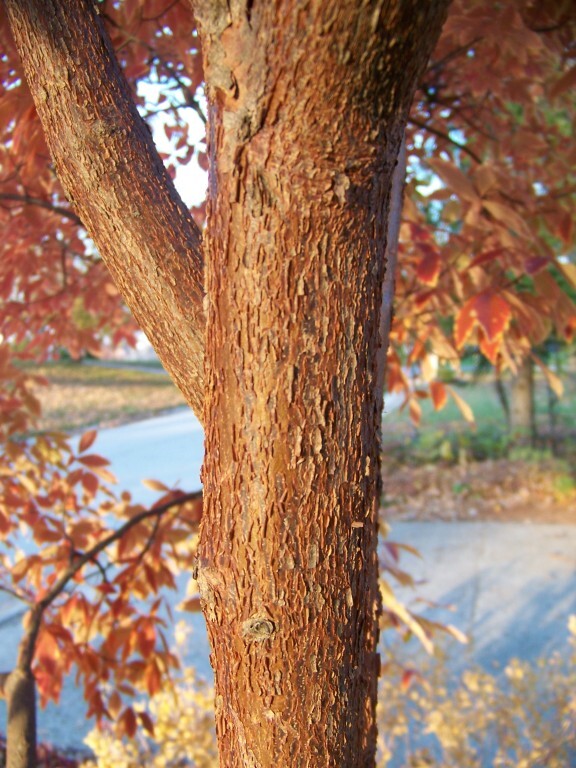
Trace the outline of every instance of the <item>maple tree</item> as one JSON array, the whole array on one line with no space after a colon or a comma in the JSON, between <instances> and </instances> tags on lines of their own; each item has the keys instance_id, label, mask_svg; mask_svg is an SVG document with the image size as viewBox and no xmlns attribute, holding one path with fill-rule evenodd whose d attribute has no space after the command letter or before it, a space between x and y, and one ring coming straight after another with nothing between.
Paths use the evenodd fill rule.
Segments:
<instances>
[{"instance_id":1,"label":"maple tree","mask_svg":"<svg viewBox=\"0 0 576 768\"><path fill-rule=\"evenodd\" d=\"M294 89L317 106L306 116L279 75L268 111L258 112L276 46L292 62L293 31L269 39L269 62L257 57L249 14L268 40L262 9L248 9L249 26L202 2L194 3L201 31L187 2L127 0L96 5L128 84L121 81L109 47L100 52L99 22L90 21L90 6L79 2L76 12L81 36L74 67L94 55L95 69L63 87L61 62L41 80L28 89L5 18L0 26L1 217L5 235L0 247L0 333L19 359L39 359L65 347L75 356L101 352L102 339L133 341L136 326L121 299L122 294L192 406L200 413L206 390L214 400L205 410L208 442L208 537L200 558L204 565L215 559L217 535L235 536L234 521L222 516L227 503L233 510L239 487L220 485L227 472L210 462L220 454L224 466L245 467L243 515L267 501L293 520L316 457L341 457L355 419L346 405L330 417L339 389L315 380L315 359L329 353L329 329L313 318L326 317L346 328L348 306L353 306L360 335L347 331L356 362L368 369L380 355L374 400L358 396L359 431L377 425L360 450L351 450L345 483L363 486L338 525L343 542L351 511L366 561L374 563L375 511L379 475L376 442L379 401L384 366L372 324L378 308L357 273L358 304L346 261L339 264L341 285L324 298L322 285L336 279L328 260L318 274L310 271L310 253L324 254L327 245L319 239L295 266L296 234L304 242L340 219L337 250L347 253L351 235L375 226L381 246L385 239L385 217L373 221L360 190L374 180L350 178L364 166L381 181L376 197L382 207L408 107L409 82L393 70L404 99L385 130L390 146L380 169L357 145L383 118L367 105L386 100L376 86L371 94L362 80L346 84L364 106L337 104L321 57L311 64L312 78L328 78L308 96L304 74ZM576 327L576 309L560 278L576 284L572 261L575 151L568 140L574 119L574 13L570 3L455 1L427 70L421 75L407 125L408 176L395 275L396 296L387 367L387 388L404 391L414 420L419 418L420 391L413 391L400 363L418 363L438 409L451 393L468 417L472 415L454 391L434 378L431 355L456 363L466 345L475 344L498 369L513 368L551 333L570 340ZM94 507L104 465L92 466L59 437L39 436L32 445L14 440L38 410L28 379L5 359L3 411L13 420L4 438L25 463L20 476L6 459L5 536L9 543L19 509L45 547L43 557L4 565L17 590L32 578L26 599L40 600L55 582L57 569L70 568L71 542L78 535L84 552L114 533L95 522ZM84 665L94 708L104 714L97 679L103 668L87 645L83 657L62 629L66 612L98 610L99 627L110 626L111 597L93 602L62 592L51 619L40 624L35 669L42 696L55 695L72 658ZM209 346L208 383L203 385L204 309L200 232L168 181L178 167L196 163L205 168L210 155L213 175L207 230ZM243 674L256 673L259 647L269 647L279 620L260 608L225 627L216 597L222 576L204 566L203 598L216 650L240 634L251 639ZM59 49L55 4L43 7L50 45L25 26L31 3L8 3L24 60L32 74ZM295 275L275 276L300 312L301 332L285 321L272 332L271 307L281 300L267 273L267 235L294 229L277 244ZM277 434L291 433L295 442L274 457L276 491L264 490L265 463L249 447L241 465L240 435L255 430L263 446L270 440L266 412L286 411ZM182 518L153 515L126 546L159 564L162 547L189 534ZM120 662L116 668L120 686L142 681L152 693L161 679L127 658L133 649L148 650L151 626L141 633L108 633ZM220 739L238 752L229 707L242 708L220 658ZM159 166L149 134L136 117L133 102L149 120L161 115L174 152L166 158L168 176ZM370 762L375 672L371 672L354 725ZM206 122L200 96L205 78L201 42L209 88L210 148L189 142L190 114ZM121 594L152 590L159 577L130 563ZM374 582L366 582L365 641L373 651L377 637ZM433 38L403 19L406 45L416 45L421 67ZM318 563L317 518L302 521L308 563ZM352 386L345 370L338 370L338 356L352 360L349 350L335 339L334 378ZM118 519L145 512L122 498L117 503ZM375 275L374 295L382 278L383 261L368 248ZM442 188L424 192L427 170L442 181ZM334 579L316 587L327 592L352 589ZM383 47L390 42L385 21L374 12ZM277 175L281 166L299 196L293 199ZM313 121L323 108L330 117L323 133ZM323 491L336 507L349 503L331 490ZM121 720L130 732L135 722L128 705ZM287 397L273 390L277 379L289 382ZM301 230L301 221L319 208L325 211ZM61 518L81 509L92 512L74 521ZM273 121L265 130L255 130L250 120ZM288 360L281 376L268 362ZM438 28L442 3L430 8ZM193 214L202 225L207 210L202 205ZM327 420L345 430L326 435ZM117 89L111 99L102 72ZM361 665L370 666L370 652L361 651ZM270 512L263 530L280 522ZM277 122L282 126L282 151L276 141ZM50 508L57 500L64 506L55 518ZM559 389L554 373L542 366L550 382ZM228 260L245 249L233 271ZM234 309L229 329L218 326ZM231 183L242 186L225 202ZM298 343L310 351L297 361ZM344 565L332 568L350 581ZM332 175L337 164L353 170ZM384 593L386 607L394 608L393 597ZM98 242L106 267L87 232ZM285 466L295 474L281 482ZM154 544L143 544L154 527ZM260 320L249 314L259 304Z\"/></svg>"}]
</instances>

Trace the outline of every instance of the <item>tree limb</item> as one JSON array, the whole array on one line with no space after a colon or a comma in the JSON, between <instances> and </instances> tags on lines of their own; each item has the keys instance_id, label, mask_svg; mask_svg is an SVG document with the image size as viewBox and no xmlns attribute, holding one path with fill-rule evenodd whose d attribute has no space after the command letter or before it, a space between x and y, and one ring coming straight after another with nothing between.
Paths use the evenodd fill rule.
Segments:
<instances>
[{"instance_id":1,"label":"tree limb","mask_svg":"<svg viewBox=\"0 0 576 768\"><path fill-rule=\"evenodd\" d=\"M180 506L187 502L202 499L202 490L182 495L166 503L144 510L130 519L91 548L73 560L42 599L31 608L25 634L20 643L17 666L21 669L26 670L30 669L33 659L37 637L45 611L64 590L70 581L87 563L95 561L98 555L112 544L120 539L134 526L152 517L160 517L175 506Z\"/></svg>"},{"instance_id":2,"label":"tree limb","mask_svg":"<svg viewBox=\"0 0 576 768\"><path fill-rule=\"evenodd\" d=\"M38 206L59 214L59 215L72 221L79 226L83 226L82 219L72 210L43 199L26 195L7 193L0 193L0 200L8 200Z\"/></svg>"},{"instance_id":3,"label":"tree limb","mask_svg":"<svg viewBox=\"0 0 576 768\"><path fill-rule=\"evenodd\" d=\"M162 362L198 416L202 416L204 365L203 257L200 232L176 190L159 157L148 128L137 112L128 84L117 61L106 30L92 0L4 0L10 26L58 174L67 195L107 265L120 292L159 355Z\"/></svg>"}]
</instances>

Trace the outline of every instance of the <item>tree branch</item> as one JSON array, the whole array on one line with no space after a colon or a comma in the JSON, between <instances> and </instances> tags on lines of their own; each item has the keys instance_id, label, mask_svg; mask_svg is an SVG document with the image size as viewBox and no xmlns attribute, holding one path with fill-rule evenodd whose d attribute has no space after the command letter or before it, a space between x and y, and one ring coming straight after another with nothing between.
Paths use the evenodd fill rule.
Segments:
<instances>
[{"instance_id":1,"label":"tree branch","mask_svg":"<svg viewBox=\"0 0 576 768\"><path fill-rule=\"evenodd\" d=\"M413 125L429 132L441 138L466 153L479 164L483 164L481 158L472 150L466 145L460 143L453 139L447 134L416 118L410 116L408 122Z\"/></svg>"},{"instance_id":2,"label":"tree branch","mask_svg":"<svg viewBox=\"0 0 576 768\"><path fill-rule=\"evenodd\" d=\"M45 611L64 590L70 581L87 563L96 561L98 555L112 544L120 539L134 526L152 517L160 517L175 506L180 506L190 501L195 501L202 498L202 490L182 495L164 504L147 509L131 518L125 523L107 536L86 552L74 559L46 595L31 608L25 634L20 643L17 666L22 669L29 670L33 660L36 642Z\"/></svg>"},{"instance_id":3,"label":"tree branch","mask_svg":"<svg viewBox=\"0 0 576 768\"><path fill-rule=\"evenodd\" d=\"M53 212L60 214L61 216L69 219L80 226L84 226L82 221L78 215L73 211L64 207L50 202L41 198L37 198L26 195L6 193L0 193L0 200L9 200L42 207Z\"/></svg>"},{"instance_id":4,"label":"tree branch","mask_svg":"<svg viewBox=\"0 0 576 768\"><path fill-rule=\"evenodd\" d=\"M163 363L200 419L204 392L204 361L203 257L200 231L176 190L158 155L148 128L139 115L103 23L92 0L4 0L10 26L58 174L66 193L97 247L125 301L156 350Z\"/></svg>"},{"instance_id":5,"label":"tree branch","mask_svg":"<svg viewBox=\"0 0 576 768\"><path fill-rule=\"evenodd\" d=\"M406 171L406 139L404 135L398 154L397 162L392 179L386 249L386 269L383 284L379 334L380 338L380 343L378 359L378 382L379 398L383 397L386 373L386 361L392 321L395 286L395 280L403 199Z\"/></svg>"}]
</instances>

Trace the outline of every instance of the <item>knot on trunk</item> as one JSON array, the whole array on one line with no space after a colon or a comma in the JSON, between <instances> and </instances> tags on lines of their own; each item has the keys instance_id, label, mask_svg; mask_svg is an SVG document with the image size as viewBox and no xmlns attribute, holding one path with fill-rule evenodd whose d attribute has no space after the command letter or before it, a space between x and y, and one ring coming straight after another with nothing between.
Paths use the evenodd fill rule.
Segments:
<instances>
[{"instance_id":1,"label":"knot on trunk","mask_svg":"<svg viewBox=\"0 0 576 768\"><path fill-rule=\"evenodd\" d=\"M276 628L273 622L269 619L255 616L243 622L242 627L242 635L247 641L260 642L269 639L275 634Z\"/></svg>"}]
</instances>

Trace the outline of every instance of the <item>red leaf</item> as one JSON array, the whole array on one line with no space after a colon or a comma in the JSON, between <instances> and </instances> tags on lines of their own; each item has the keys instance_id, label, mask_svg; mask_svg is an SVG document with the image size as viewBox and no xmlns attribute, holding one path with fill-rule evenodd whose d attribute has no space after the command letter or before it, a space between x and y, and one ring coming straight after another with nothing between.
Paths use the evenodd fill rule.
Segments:
<instances>
[{"instance_id":1,"label":"red leaf","mask_svg":"<svg viewBox=\"0 0 576 768\"><path fill-rule=\"evenodd\" d=\"M431 382L430 385L430 392L435 411L441 410L445 405L447 401L447 395L446 388L444 384L440 382Z\"/></svg>"},{"instance_id":2,"label":"red leaf","mask_svg":"<svg viewBox=\"0 0 576 768\"><path fill-rule=\"evenodd\" d=\"M82 484L86 491L93 496L97 493L99 486L99 482L97 477L93 474L85 472L82 476Z\"/></svg>"},{"instance_id":3,"label":"red leaf","mask_svg":"<svg viewBox=\"0 0 576 768\"><path fill-rule=\"evenodd\" d=\"M550 97L554 98L564 92L568 90L573 86L576 85L576 66L574 66L560 78L550 90Z\"/></svg>"},{"instance_id":4,"label":"red leaf","mask_svg":"<svg viewBox=\"0 0 576 768\"><path fill-rule=\"evenodd\" d=\"M490 342L500 339L510 322L511 312L509 304L497 294L487 291L468 300L460 310L456 319L454 334L457 348L461 349L470 336L474 328L478 325L482 328Z\"/></svg>"},{"instance_id":5,"label":"red leaf","mask_svg":"<svg viewBox=\"0 0 576 768\"><path fill-rule=\"evenodd\" d=\"M436 172L452 191L462 199L472 202L478 202L479 196L473 185L463 172L456 166L452 163L443 160L439 158L431 158L426 160L426 163Z\"/></svg>"},{"instance_id":6,"label":"red leaf","mask_svg":"<svg viewBox=\"0 0 576 768\"><path fill-rule=\"evenodd\" d=\"M82 453L92 446L97 436L97 430L90 430L85 432L80 439L78 449L79 452Z\"/></svg>"},{"instance_id":7,"label":"red leaf","mask_svg":"<svg viewBox=\"0 0 576 768\"><path fill-rule=\"evenodd\" d=\"M111 463L108 460L101 456L94 454L89 454L82 456L78 457L78 461L84 465L90 467L102 467L107 466Z\"/></svg>"},{"instance_id":8,"label":"red leaf","mask_svg":"<svg viewBox=\"0 0 576 768\"><path fill-rule=\"evenodd\" d=\"M131 738L135 735L137 726L135 714L132 708L126 708L119 719L119 726L120 732Z\"/></svg>"},{"instance_id":9,"label":"red leaf","mask_svg":"<svg viewBox=\"0 0 576 768\"><path fill-rule=\"evenodd\" d=\"M141 723L144 729L152 736L154 736L154 725L152 720L149 715L145 712L138 712L137 716Z\"/></svg>"},{"instance_id":10,"label":"red leaf","mask_svg":"<svg viewBox=\"0 0 576 768\"><path fill-rule=\"evenodd\" d=\"M437 285L441 262L440 254L434 249L430 248L426 248L426 252L418 264L416 271L417 278L423 283L432 287Z\"/></svg>"}]
</instances>

